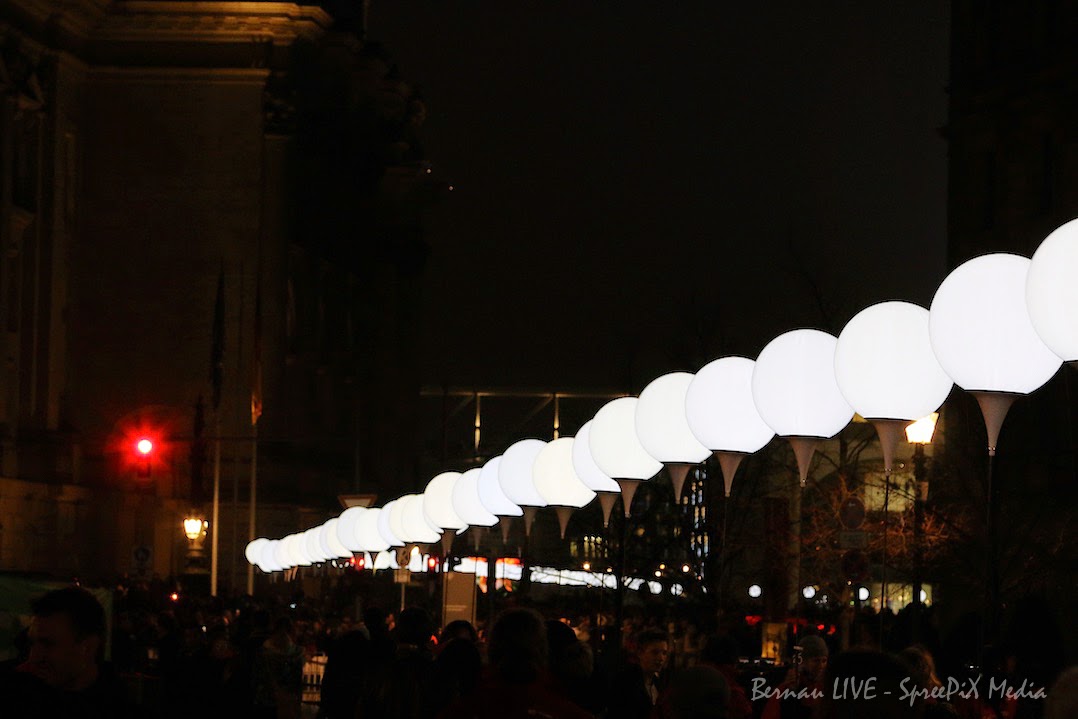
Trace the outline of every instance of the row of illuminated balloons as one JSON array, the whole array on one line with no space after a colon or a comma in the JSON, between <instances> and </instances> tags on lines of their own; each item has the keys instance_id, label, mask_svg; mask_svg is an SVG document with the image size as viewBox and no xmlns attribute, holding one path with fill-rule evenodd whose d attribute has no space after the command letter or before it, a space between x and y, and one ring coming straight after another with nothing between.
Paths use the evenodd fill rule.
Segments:
<instances>
[{"instance_id":1,"label":"row of illuminated balloons","mask_svg":"<svg viewBox=\"0 0 1078 719\"><path fill-rule=\"evenodd\" d=\"M838 434L857 412L877 426L889 470L889 444L897 443L895 428L936 411L955 385L979 395L1009 398L1030 393L1048 381L1064 362L1078 359L1078 221L1064 224L1045 239L1031 259L1002 253L980 256L954 269L939 286L929 309L898 300L870 306L853 317L837 337L809 328L784 333L767 344L755 361L741 357L721 357L694 373L676 372L655 379L636 397L617 398L604 405L574 438L520 440L481 467L462 472L444 472L431 479L422 494L406 494L379 508L351 508L320 526L276 540L257 538L246 547L247 559L267 572L395 547L436 542L445 533L490 526L515 516L533 517L537 507L558 507L563 533L569 512L600 497L606 520L620 492L627 512L636 486L668 466L678 494L688 467L718 454L728 493L739 459L764 447L776 435L788 438L795 447L803 484L815 442ZM1002 416L988 429L991 452Z\"/></svg>"}]
</instances>

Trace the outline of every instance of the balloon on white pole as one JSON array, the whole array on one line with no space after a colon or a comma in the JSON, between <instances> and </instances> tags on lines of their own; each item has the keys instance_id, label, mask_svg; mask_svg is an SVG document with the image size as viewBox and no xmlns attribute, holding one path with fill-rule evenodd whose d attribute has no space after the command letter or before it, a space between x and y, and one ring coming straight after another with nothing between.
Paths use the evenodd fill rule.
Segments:
<instances>
[{"instance_id":1,"label":"balloon on white pole","mask_svg":"<svg viewBox=\"0 0 1078 719\"><path fill-rule=\"evenodd\" d=\"M491 512L499 517L503 540L503 544L508 544L508 536L512 517L523 516L523 510L520 506L510 500L502 488L499 479L502 456L500 455L491 459L482 467L478 482L480 498L484 506Z\"/></svg>"},{"instance_id":2,"label":"balloon on white pole","mask_svg":"<svg viewBox=\"0 0 1078 719\"><path fill-rule=\"evenodd\" d=\"M811 329L796 329L780 335L769 342L757 358L752 377L752 391L754 402L761 417L776 433L789 441L797 459L801 487L805 486L812 456L819 441L836 436L849 422L855 413L840 391L835 377L834 358L837 339L828 333Z\"/></svg>"},{"instance_id":3,"label":"balloon on white pole","mask_svg":"<svg viewBox=\"0 0 1078 719\"><path fill-rule=\"evenodd\" d=\"M319 536L320 527L313 527L302 533L305 551L315 564L319 564L332 557L323 552Z\"/></svg>"},{"instance_id":4,"label":"balloon on white pole","mask_svg":"<svg viewBox=\"0 0 1078 719\"><path fill-rule=\"evenodd\" d=\"M595 498L595 492L586 486L574 470L572 456L574 442L573 438L563 437L552 441L542 448L535 459L533 467L533 476L535 488L548 504L555 507L559 521L562 539L564 539L568 523L572 510L583 507Z\"/></svg>"},{"instance_id":5,"label":"balloon on white pole","mask_svg":"<svg viewBox=\"0 0 1078 719\"><path fill-rule=\"evenodd\" d=\"M511 445L502 456L498 472L498 479L503 491L508 498L523 509L525 520L525 535L529 536L538 508L546 506L547 502L537 490L533 481L532 468L536 457L547 443L537 439L523 439Z\"/></svg>"},{"instance_id":6,"label":"balloon on white pole","mask_svg":"<svg viewBox=\"0 0 1078 719\"><path fill-rule=\"evenodd\" d=\"M359 542L356 533L356 527L360 517L367 511L366 508L356 506L345 509L338 517L335 527L337 537L341 544L351 552L363 551L363 547Z\"/></svg>"},{"instance_id":7,"label":"balloon on white pole","mask_svg":"<svg viewBox=\"0 0 1078 719\"><path fill-rule=\"evenodd\" d=\"M356 535L358 542L366 552L377 553L389 549L391 544L381 532L381 520L384 510L377 508L369 508L360 516L356 526Z\"/></svg>"},{"instance_id":8,"label":"balloon on white pole","mask_svg":"<svg viewBox=\"0 0 1078 719\"><path fill-rule=\"evenodd\" d=\"M693 435L686 418L685 407L686 393L695 375L685 372L675 372L655 378L640 394L634 415L636 432L641 443L647 453L665 465L670 475L673 486L675 502L680 501L683 485L690 467L707 459L712 452Z\"/></svg>"},{"instance_id":9,"label":"balloon on white pole","mask_svg":"<svg viewBox=\"0 0 1078 719\"><path fill-rule=\"evenodd\" d=\"M249 542L246 546L244 551L244 555L250 565L258 565L261 561L261 553L264 547L269 541L268 539L259 537Z\"/></svg>"},{"instance_id":10,"label":"balloon on white pole","mask_svg":"<svg viewBox=\"0 0 1078 719\"><path fill-rule=\"evenodd\" d=\"M431 544L440 541L440 530L429 522L424 513L424 503L422 495L415 494L413 495L406 495L407 499L402 519L408 541L419 544Z\"/></svg>"},{"instance_id":11,"label":"balloon on white pole","mask_svg":"<svg viewBox=\"0 0 1078 719\"><path fill-rule=\"evenodd\" d=\"M272 540L271 545L273 556L273 562L279 567L279 571L287 570L294 566L286 541L287 537L277 540Z\"/></svg>"},{"instance_id":12,"label":"balloon on white pole","mask_svg":"<svg viewBox=\"0 0 1078 719\"><path fill-rule=\"evenodd\" d=\"M339 519L335 517L328 520L319 528L319 539L324 552L328 558L346 558L352 556L352 552L340 542L337 536L336 529Z\"/></svg>"},{"instance_id":13,"label":"balloon on white pole","mask_svg":"<svg viewBox=\"0 0 1078 719\"><path fill-rule=\"evenodd\" d=\"M391 547L401 547L405 544L403 540L394 533L392 525L393 508L395 507L397 500L391 500L382 507L377 522L378 532L389 545Z\"/></svg>"},{"instance_id":14,"label":"balloon on white pole","mask_svg":"<svg viewBox=\"0 0 1078 719\"><path fill-rule=\"evenodd\" d=\"M453 490L462 473L458 472L444 472L437 475L429 481L422 496L422 513L429 524L442 530L441 539L443 555L450 554L453 541L458 532L467 528L468 524L461 519L454 509L452 501Z\"/></svg>"},{"instance_id":15,"label":"balloon on white pole","mask_svg":"<svg viewBox=\"0 0 1078 719\"><path fill-rule=\"evenodd\" d=\"M610 517L613 507L620 495L621 489L617 482L603 472L596 464L592 456L590 446L591 419L580 428L572 447L572 460L574 469L581 480L587 487L596 493L599 499L603 514L604 528L609 526Z\"/></svg>"},{"instance_id":16,"label":"balloon on white pole","mask_svg":"<svg viewBox=\"0 0 1078 719\"><path fill-rule=\"evenodd\" d=\"M451 498L454 510L462 520L470 526L473 537L475 549L478 553L482 530L498 523L498 517L492 513L483 505L479 491L479 479L482 472L482 468L476 467L463 473L454 486Z\"/></svg>"},{"instance_id":17,"label":"balloon on white pole","mask_svg":"<svg viewBox=\"0 0 1078 719\"><path fill-rule=\"evenodd\" d=\"M638 401L637 397L623 397L612 400L599 409L592 421L589 440L591 454L598 468L617 482L621 489L625 516L629 518L632 500L639 483L652 479L662 468L662 464L646 452L637 435L635 425L635 412Z\"/></svg>"},{"instance_id":18,"label":"balloon on white pole","mask_svg":"<svg viewBox=\"0 0 1078 719\"><path fill-rule=\"evenodd\" d=\"M943 404L953 384L933 352L929 332L929 311L909 302L888 301L870 306L853 317L839 335L834 358L835 376L842 394L856 412L874 425L880 440L886 475L892 471L894 455L906 425L935 411Z\"/></svg>"},{"instance_id":19,"label":"balloon on white pole","mask_svg":"<svg viewBox=\"0 0 1078 719\"><path fill-rule=\"evenodd\" d=\"M755 362L749 358L731 356L712 361L698 371L687 389L685 401L686 419L692 432L701 443L717 455L723 475L725 494L729 498L736 470L744 457L762 449L775 436L775 432L760 416L752 397L752 378Z\"/></svg>"},{"instance_id":20,"label":"balloon on white pole","mask_svg":"<svg viewBox=\"0 0 1078 719\"><path fill-rule=\"evenodd\" d=\"M1046 237L1033 255L1026 279L1025 296L1028 314L1035 331L1048 348L1065 362L1078 362L1078 321L1074 318L1078 307L1078 238L1078 220L1071 220L1056 229Z\"/></svg>"},{"instance_id":21,"label":"balloon on white pole","mask_svg":"<svg viewBox=\"0 0 1078 719\"><path fill-rule=\"evenodd\" d=\"M996 253L974 258L954 269L938 288L930 308L929 327L932 346L939 363L957 385L973 394L981 407L987 428L989 454L994 455L1003 421L1014 399L1035 390L1051 379L1063 362L1041 339L1035 330L1026 307L1026 286L1031 260L1014 254Z\"/></svg>"},{"instance_id":22,"label":"balloon on white pole","mask_svg":"<svg viewBox=\"0 0 1078 719\"><path fill-rule=\"evenodd\" d=\"M259 556L260 560L259 565L262 570L268 573L270 572L281 571L285 568L278 560L278 549L280 545L280 541L276 539L272 539L262 546Z\"/></svg>"}]
</instances>

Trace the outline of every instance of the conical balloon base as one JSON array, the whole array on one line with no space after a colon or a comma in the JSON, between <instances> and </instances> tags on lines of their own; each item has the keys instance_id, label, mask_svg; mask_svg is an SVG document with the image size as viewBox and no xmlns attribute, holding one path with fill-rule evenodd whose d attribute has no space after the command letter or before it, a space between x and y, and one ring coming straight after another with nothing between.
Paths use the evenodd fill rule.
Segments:
<instances>
[{"instance_id":1,"label":"conical balloon base","mask_svg":"<svg viewBox=\"0 0 1078 719\"><path fill-rule=\"evenodd\" d=\"M971 392L979 404L985 424L988 438L988 456L995 456L997 444L1003 423L1011 406L1020 395L1008 393L977 391Z\"/></svg>"},{"instance_id":2,"label":"conical balloon base","mask_svg":"<svg viewBox=\"0 0 1078 719\"><path fill-rule=\"evenodd\" d=\"M604 528L608 528L612 511L617 502L620 497L620 493L616 492L597 492L603 515L603 524Z\"/></svg>"},{"instance_id":3,"label":"conical balloon base","mask_svg":"<svg viewBox=\"0 0 1078 719\"><path fill-rule=\"evenodd\" d=\"M524 506L525 533L526 537L530 537L531 530L537 514L538 508L533 506Z\"/></svg>"},{"instance_id":4,"label":"conical balloon base","mask_svg":"<svg viewBox=\"0 0 1078 719\"><path fill-rule=\"evenodd\" d=\"M559 522L561 539L564 539L566 535L566 530L574 508L565 506L557 506L555 509Z\"/></svg>"},{"instance_id":5,"label":"conical balloon base","mask_svg":"<svg viewBox=\"0 0 1078 719\"><path fill-rule=\"evenodd\" d=\"M884 468L887 473L892 472L894 459L898 445L902 438L905 427L911 423L907 420L883 419L869 419L868 421L875 427L879 440L884 460Z\"/></svg>"},{"instance_id":6,"label":"conical balloon base","mask_svg":"<svg viewBox=\"0 0 1078 719\"><path fill-rule=\"evenodd\" d=\"M666 465L671 481L673 487L675 504L680 502L685 481L688 473L692 465L684 463L671 463Z\"/></svg>"},{"instance_id":7,"label":"conical balloon base","mask_svg":"<svg viewBox=\"0 0 1078 719\"><path fill-rule=\"evenodd\" d=\"M443 557L448 557L452 550L453 543L457 534L457 530L453 529L446 529L441 536L440 543Z\"/></svg>"},{"instance_id":8,"label":"conical balloon base","mask_svg":"<svg viewBox=\"0 0 1078 719\"><path fill-rule=\"evenodd\" d=\"M630 513L633 498L637 489L641 483L641 480L631 479L615 479L621 488L621 494L623 501L624 514L625 518L630 518L631 512Z\"/></svg>"},{"instance_id":9,"label":"conical balloon base","mask_svg":"<svg viewBox=\"0 0 1078 719\"><path fill-rule=\"evenodd\" d=\"M508 543L511 526L512 517L508 516L501 517L499 522L503 544L504 547L508 547Z\"/></svg>"},{"instance_id":10,"label":"conical balloon base","mask_svg":"<svg viewBox=\"0 0 1078 719\"><path fill-rule=\"evenodd\" d=\"M803 489L806 485L812 458L815 451L821 440L813 437L796 437L792 436L787 438L794 452L798 467L800 484Z\"/></svg>"},{"instance_id":11,"label":"conical balloon base","mask_svg":"<svg viewBox=\"0 0 1078 719\"><path fill-rule=\"evenodd\" d=\"M714 453L719 462L723 477L724 484L725 496L729 497L731 493L733 481L740 464L746 455L738 452L718 451Z\"/></svg>"}]
</instances>

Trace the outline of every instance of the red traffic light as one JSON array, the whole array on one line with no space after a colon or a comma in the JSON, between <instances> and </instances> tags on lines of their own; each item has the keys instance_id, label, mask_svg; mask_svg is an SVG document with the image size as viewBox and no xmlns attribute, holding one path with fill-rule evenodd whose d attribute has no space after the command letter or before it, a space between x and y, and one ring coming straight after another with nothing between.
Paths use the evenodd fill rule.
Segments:
<instances>
[{"instance_id":1,"label":"red traffic light","mask_svg":"<svg viewBox=\"0 0 1078 719\"><path fill-rule=\"evenodd\" d=\"M144 437L137 440L135 447L137 453L147 458L152 452L154 448L154 444L149 438Z\"/></svg>"}]
</instances>

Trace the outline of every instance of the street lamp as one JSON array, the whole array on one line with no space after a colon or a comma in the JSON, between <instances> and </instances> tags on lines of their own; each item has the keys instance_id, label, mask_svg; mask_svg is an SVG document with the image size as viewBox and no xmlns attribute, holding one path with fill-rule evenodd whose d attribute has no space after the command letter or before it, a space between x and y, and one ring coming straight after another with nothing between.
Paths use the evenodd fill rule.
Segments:
<instances>
[{"instance_id":1,"label":"street lamp","mask_svg":"<svg viewBox=\"0 0 1078 719\"><path fill-rule=\"evenodd\" d=\"M193 542L205 535L208 522L200 517L192 515L186 518L182 521L185 537Z\"/></svg>"}]
</instances>

